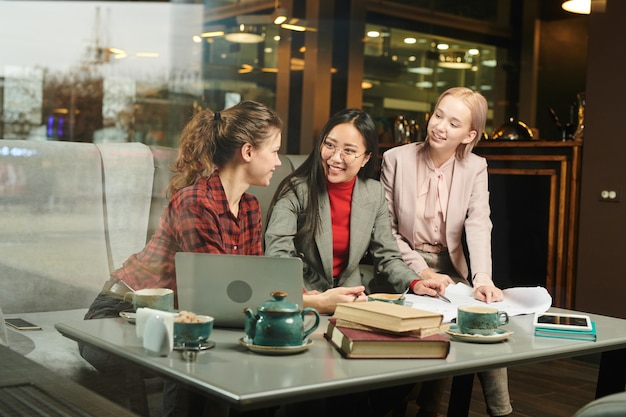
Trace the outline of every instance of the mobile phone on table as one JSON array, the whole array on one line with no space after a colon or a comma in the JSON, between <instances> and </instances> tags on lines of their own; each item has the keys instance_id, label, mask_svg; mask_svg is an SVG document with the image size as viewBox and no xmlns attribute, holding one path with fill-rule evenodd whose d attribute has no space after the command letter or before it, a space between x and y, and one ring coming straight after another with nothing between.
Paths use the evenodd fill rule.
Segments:
<instances>
[{"instance_id":1,"label":"mobile phone on table","mask_svg":"<svg viewBox=\"0 0 626 417\"><path fill-rule=\"evenodd\" d=\"M587 315L574 314L558 313L535 313L534 325L535 327L565 330L589 331L592 329L590 317Z\"/></svg>"},{"instance_id":2,"label":"mobile phone on table","mask_svg":"<svg viewBox=\"0 0 626 417\"><path fill-rule=\"evenodd\" d=\"M21 318L5 318L5 323L15 329L20 330L41 330L41 327Z\"/></svg>"}]
</instances>

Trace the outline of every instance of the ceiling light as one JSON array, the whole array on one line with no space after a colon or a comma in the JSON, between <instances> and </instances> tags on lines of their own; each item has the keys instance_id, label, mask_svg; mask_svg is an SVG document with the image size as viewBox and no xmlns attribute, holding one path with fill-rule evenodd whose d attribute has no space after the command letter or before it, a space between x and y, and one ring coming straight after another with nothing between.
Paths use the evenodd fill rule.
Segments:
<instances>
[{"instance_id":1,"label":"ceiling light","mask_svg":"<svg viewBox=\"0 0 626 417\"><path fill-rule=\"evenodd\" d=\"M591 0L570 0L562 2L562 8L567 11L572 13L583 14L590 14L591 10Z\"/></svg>"},{"instance_id":2,"label":"ceiling light","mask_svg":"<svg viewBox=\"0 0 626 417\"><path fill-rule=\"evenodd\" d=\"M299 24L285 23L284 23L280 25L282 28L290 30L299 32L303 32L307 30L307 27Z\"/></svg>"},{"instance_id":3,"label":"ceiling light","mask_svg":"<svg viewBox=\"0 0 626 417\"><path fill-rule=\"evenodd\" d=\"M128 56L126 51L122 49L116 48L111 47L106 50L107 52L108 53L113 55L114 59L122 59Z\"/></svg>"},{"instance_id":4,"label":"ceiling light","mask_svg":"<svg viewBox=\"0 0 626 417\"><path fill-rule=\"evenodd\" d=\"M418 41L414 38L412 37L408 37L404 39L404 43L407 44L414 44Z\"/></svg>"},{"instance_id":5,"label":"ceiling light","mask_svg":"<svg viewBox=\"0 0 626 417\"><path fill-rule=\"evenodd\" d=\"M200 37L205 38L216 37L225 35L224 34L224 30L214 30L216 31L205 32L201 33Z\"/></svg>"},{"instance_id":6,"label":"ceiling light","mask_svg":"<svg viewBox=\"0 0 626 417\"><path fill-rule=\"evenodd\" d=\"M252 25L248 25L240 24L239 26L234 28L223 36L228 41L236 43L250 44L263 42L264 38L264 35L258 26Z\"/></svg>"},{"instance_id":7,"label":"ceiling light","mask_svg":"<svg viewBox=\"0 0 626 417\"><path fill-rule=\"evenodd\" d=\"M284 8L276 8L276 9L272 15L274 25L279 25L283 23L287 20L287 10Z\"/></svg>"},{"instance_id":8,"label":"ceiling light","mask_svg":"<svg viewBox=\"0 0 626 417\"><path fill-rule=\"evenodd\" d=\"M248 64L242 64L240 70L239 68L238 73L243 74L247 73L251 73L253 71L254 67Z\"/></svg>"},{"instance_id":9,"label":"ceiling light","mask_svg":"<svg viewBox=\"0 0 626 417\"><path fill-rule=\"evenodd\" d=\"M410 73L418 74L423 75L430 75L434 73L433 68L427 67L410 67L406 70Z\"/></svg>"},{"instance_id":10,"label":"ceiling light","mask_svg":"<svg viewBox=\"0 0 626 417\"><path fill-rule=\"evenodd\" d=\"M439 61L438 65L442 68L453 69L468 69L472 67L471 61L471 57L467 56L466 51L458 50L451 50L440 53L439 57Z\"/></svg>"},{"instance_id":11,"label":"ceiling light","mask_svg":"<svg viewBox=\"0 0 626 417\"><path fill-rule=\"evenodd\" d=\"M437 44L437 49L440 50L445 50L449 49L449 45L444 43L440 43L442 44Z\"/></svg>"}]
</instances>

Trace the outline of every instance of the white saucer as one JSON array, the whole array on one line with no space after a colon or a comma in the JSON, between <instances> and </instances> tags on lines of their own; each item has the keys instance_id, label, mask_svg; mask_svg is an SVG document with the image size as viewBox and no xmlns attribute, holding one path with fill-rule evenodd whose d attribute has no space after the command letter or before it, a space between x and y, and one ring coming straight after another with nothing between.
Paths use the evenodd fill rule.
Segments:
<instances>
[{"instance_id":1,"label":"white saucer","mask_svg":"<svg viewBox=\"0 0 626 417\"><path fill-rule=\"evenodd\" d=\"M449 330L446 330L446 333L456 340L465 342L476 343L495 343L505 341L513 332L502 329L496 329L494 334L490 335L486 335L468 334L460 333L459 327L455 325L452 325Z\"/></svg>"},{"instance_id":2,"label":"white saucer","mask_svg":"<svg viewBox=\"0 0 626 417\"><path fill-rule=\"evenodd\" d=\"M268 346L256 345L249 343L245 342L246 337L245 336L239 339L239 343L255 353L259 353L269 355L286 355L298 353L302 352L306 350L313 345L313 341L310 339L306 339L302 345L296 346Z\"/></svg>"}]
</instances>

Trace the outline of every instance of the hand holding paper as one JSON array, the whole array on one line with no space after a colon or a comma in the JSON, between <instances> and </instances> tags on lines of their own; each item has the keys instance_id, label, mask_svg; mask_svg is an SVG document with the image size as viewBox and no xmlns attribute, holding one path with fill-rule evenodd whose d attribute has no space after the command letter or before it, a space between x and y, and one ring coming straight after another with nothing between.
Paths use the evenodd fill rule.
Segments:
<instances>
[{"instance_id":1,"label":"hand holding paper","mask_svg":"<svg viewBox=\"0 0 626 417\"><path fill-rule=\"evenodd\" d=\"M552 303L552 298L545 288L541 287L517 287L503 290L504 300L490 303L490 307L507 312L509 316L513 316L538 312L546 312ZM458 305L486 305L483 301L476 300L472 293L473 288L461 283L447 286L445 296L452 302L448 303L438 298L420 296L409 294L407 296L407 300L412 302L415 308L427 310L443 314L444 318L444 322L449 322L456 318Z\"/></svg>"}]
</instances>

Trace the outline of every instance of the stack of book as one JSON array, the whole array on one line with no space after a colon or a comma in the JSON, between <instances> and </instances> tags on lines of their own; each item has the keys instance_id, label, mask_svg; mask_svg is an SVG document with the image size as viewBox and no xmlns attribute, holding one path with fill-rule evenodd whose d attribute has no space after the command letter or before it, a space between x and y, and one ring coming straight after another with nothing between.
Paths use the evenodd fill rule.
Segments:
<instances>
[{"instance_id":1,"label":"stack of book","mask_svg":"<svg viewBox=\"0 0 626 417\"><path fill-rule=\"evenodd\" d=\"M329 324L324 337L346 358L443 358L447 357L450 347L450 340L441 334L450 326L442 323L443 315L436 313L400 305L378 301L372 301L363 303L344 303L338 304L333 318L329 319Z\"/></svg>"}]
</instances>

